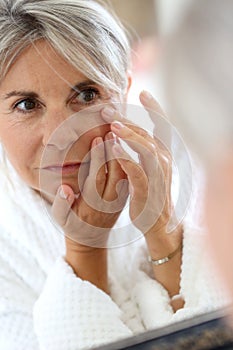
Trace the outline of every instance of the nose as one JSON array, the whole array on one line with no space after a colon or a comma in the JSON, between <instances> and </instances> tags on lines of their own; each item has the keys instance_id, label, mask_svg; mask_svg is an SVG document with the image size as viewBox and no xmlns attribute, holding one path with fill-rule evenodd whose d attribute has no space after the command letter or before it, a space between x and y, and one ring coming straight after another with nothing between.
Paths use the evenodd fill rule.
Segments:
<instances>
[{"instance_id":1,"label":"nose","mask_svg":"<svg viewBox=\"0 0 233 350\"><path fill-rule=\"evenodd\" d=\"M43 132L43 140L42 142L44 147L49 146L54 146L60 150L65 150L69 148L78 138L77 134L74 129L71 122L69 124L69 118L70 114L66 111L63 111L55 109L53 110L47 111L46 115L44 115Z\"/></svg>"}]
</instances>

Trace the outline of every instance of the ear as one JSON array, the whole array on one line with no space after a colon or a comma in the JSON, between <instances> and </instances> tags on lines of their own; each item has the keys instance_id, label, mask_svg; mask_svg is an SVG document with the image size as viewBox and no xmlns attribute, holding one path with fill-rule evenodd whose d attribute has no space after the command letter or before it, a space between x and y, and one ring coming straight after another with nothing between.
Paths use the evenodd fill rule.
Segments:
<instances>
[{"instance_id":1,"label":"ear","mask_svg":"<svg viewBox=\"0 0 233 350\"><path fill-rule=\"evenodd\" d=\"M132 73L133 72L129 71L127 73L127 78L128 82L127 86L126 97L128 97L128 94L132 84Z\"/></svg>"},{"instance_id":2,"label":"ear","mask_svg":"<svg viewBox=\"0 0 233 350\"><path fill-rule=\"evenodd\" d=\"M126 91L123 97L123 102L126 103L127 103L129 91L131 87L132 83L132 75L131 71L127 71L127 83L128 81Z\"/></svg>"}]
</instances>

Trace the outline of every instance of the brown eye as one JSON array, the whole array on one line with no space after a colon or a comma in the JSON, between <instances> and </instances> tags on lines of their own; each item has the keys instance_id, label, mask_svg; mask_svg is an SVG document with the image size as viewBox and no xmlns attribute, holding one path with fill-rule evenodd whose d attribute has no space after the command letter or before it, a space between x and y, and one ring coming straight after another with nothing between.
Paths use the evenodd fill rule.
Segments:
<instances>
[{"instance_id":1,"label":"brown eye","mask_svg":"<svg viewBox=\"0 0 233 350\"><path fill-rule=\"evenodd\" d=\"M93 88L89 88L82 91L77 95L76 100L78 100L79 103L84 104L88 104L93 102L98 98L100 94L98 90Z\"/></svg>"},{"instance_id":2,"label":"brown eye","mask_svg":"<svg viewBox=\"0 0 233 350\"><path fill-rule=\"evenodd\" d=\"M35 101L31 99L27 99L22 101L21 101L15 105L15 108L24 112L30 111L36 108L37 104L36 101Z\"/></svg>"}]
</instances>

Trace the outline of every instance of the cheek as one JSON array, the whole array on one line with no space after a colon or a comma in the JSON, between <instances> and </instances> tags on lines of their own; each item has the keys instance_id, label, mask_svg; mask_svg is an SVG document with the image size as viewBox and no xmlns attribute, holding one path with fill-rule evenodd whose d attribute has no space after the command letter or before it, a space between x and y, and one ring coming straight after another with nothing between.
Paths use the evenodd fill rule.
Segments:
<instances>
[{"instance_id":1,"label":"cheek","mask_svg":"<svg viewBox=\"0 0 233 350\"><path fill-rule=\"evenodd\" d=\"M18 133L14 130L15 129L10 127L8 128L0 126L0 133L1 141L7 154L9 159L12 161L15 159L17 159L19 154L22 152L22 144L21 139Z\"/></svg>"},{"instance_id":2,"label":"cheek","mask_svg":"<svg viewBox=\"0 0 233 350\"><path fill-rule=\"evenodd\" d=\"M8 126L4 126L0 125L0 135L1 141L8 157L12 164L15 168L21 174L22 169L28 168L35 158L36 152L36 148L37 142L35 136L31 133L29 129L13 125Z\"/></svg>"}]
</instances>

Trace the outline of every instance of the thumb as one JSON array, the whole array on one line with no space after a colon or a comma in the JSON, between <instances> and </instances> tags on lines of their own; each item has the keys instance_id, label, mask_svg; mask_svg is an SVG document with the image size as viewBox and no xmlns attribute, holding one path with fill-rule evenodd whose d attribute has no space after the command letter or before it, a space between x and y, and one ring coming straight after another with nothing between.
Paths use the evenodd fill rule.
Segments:
<instances>
[{"instance_id":1,"label":"thumb","mask_svg":"<svg viewBox=\"0 0 233 350\"><path fill-rule=\"evenodd\" d=\"M72 189L72 188L67 185L63 185L59 187L52 206L52 214L57 223L62 227L64 227L65 226L68 219L71 208L75 200L75 195Z\"/></svg>"}]
</instances>

